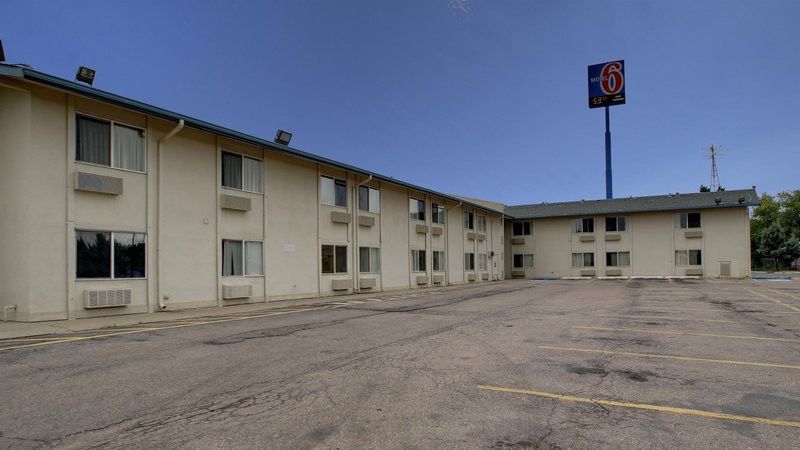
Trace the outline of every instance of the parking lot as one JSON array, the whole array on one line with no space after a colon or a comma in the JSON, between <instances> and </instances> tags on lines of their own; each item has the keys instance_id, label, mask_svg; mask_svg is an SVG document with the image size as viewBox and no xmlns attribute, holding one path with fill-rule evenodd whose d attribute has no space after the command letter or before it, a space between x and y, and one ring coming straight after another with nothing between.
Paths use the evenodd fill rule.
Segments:
<instances>
[{"instance_id":1,"label":"parking lot","mask_svg":"<svg viewBox=\"0 0 800 450\"><path fill-rule=\"evenodd\" d=\"M10 448L59 447L215 447L326 448L467 447L471 448L672 447L791 448L800 440L800 281L640 280L542 281L520 280L417 293L384 293L356 299L323 299L318 304L76 333L0 340L0 445Z\"/></svg>"}]
</instances>

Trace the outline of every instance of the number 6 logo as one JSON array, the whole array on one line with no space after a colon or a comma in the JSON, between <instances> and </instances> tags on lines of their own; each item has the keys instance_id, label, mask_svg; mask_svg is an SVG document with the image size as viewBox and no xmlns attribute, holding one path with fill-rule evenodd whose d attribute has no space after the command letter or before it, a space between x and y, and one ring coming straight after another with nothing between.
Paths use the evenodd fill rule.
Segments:
<instances>
[{"instance_id":1,"label":"number 6 logo","mask_svg":"<svg viewBox=\"0 0 800 450\"><path fill-rule=\"evenodd\" d=\"M624 78L621 70L623 65L619 62L611 62L604 66L601 72L601 88L604 93L608 95L613 95L618 93L622 90L624 83Z\"/></svg>"}]
</instances>

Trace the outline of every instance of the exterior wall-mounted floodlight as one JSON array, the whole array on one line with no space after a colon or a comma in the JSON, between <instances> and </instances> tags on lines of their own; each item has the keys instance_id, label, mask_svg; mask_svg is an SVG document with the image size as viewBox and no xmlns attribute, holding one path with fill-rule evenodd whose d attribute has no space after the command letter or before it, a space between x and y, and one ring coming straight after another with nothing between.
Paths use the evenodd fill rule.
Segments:
<instances>
[{"instance_id":1,"label":"exterior wall-mounted floodlight","mask_svg":"<svg viewBox=\"0 0 800 450\"><path fill-rule=\"evenodd\" d=\"M278 129L276 135L274 140L277 143L285 145L288 145L292 137L292 133L282 130Z\"/></svg>"},{"instance_id":2,"label":"exterior wall-mounted floodlight","mask_svg":"<svg viewBox=\"0 0 800 450\"><path fill-rule=\"evenodd\" d=\"M76 80L86 83L91 86L93 82L95 77L96 71L90 68L84 66L80 66L76 74Z\"/></svg>"}]
</instances>

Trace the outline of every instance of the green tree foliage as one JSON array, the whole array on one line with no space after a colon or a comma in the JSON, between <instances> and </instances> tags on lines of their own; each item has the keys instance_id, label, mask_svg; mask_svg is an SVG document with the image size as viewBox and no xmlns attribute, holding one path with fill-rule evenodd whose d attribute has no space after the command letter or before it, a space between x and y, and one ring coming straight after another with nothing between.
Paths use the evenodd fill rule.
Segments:
<instances>
[{"instance_id":1,"label":"green tree foliage","mask_svg":"<svg viewBox=\"0 0 800 450\"><path fill-rule=\"evenodd\" d=\"M764 258L774 258L779 268L788 268L792 262L800 258L800 190L780 192L775 198L765 193L761 199L761 205L754 210L751 222L751 246L754 267L760 268Z\"/></svg>"}]
</instances>

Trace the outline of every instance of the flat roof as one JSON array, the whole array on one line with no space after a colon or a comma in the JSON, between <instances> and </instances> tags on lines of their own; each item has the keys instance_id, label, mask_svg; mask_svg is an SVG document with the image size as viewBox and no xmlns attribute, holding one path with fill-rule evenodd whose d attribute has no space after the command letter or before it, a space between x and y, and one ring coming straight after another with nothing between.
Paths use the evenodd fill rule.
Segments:
<instances>
[{"instance_id":1,"label":"flat roof","mask_svg":"<svg viewBox=\"0 0 800 450\"><path fill-rule=\"evenodd\" d=\"M170 121L178 122L183 119L186 126L254 145L333 167L344 170L370 176L376 179L394 184L501 215L505 215L503 211L498 210L450 195L419 186L368 170L323 157L295 148L233 130L198 119L101 90L41 72L24 66L4 64L0 63L0 76L16 78L27 80L70 92L78 95L108 103Z\"/></svg>"},{"instance_id":2,"label":"flat roof","mask_svg":"<svg viewBox=\"0 0 800 450\"><path fill-rule=\"evenodd\" d=\"M761 202L754 188L753 189L677 194L595 200L587 200L553 203L544 203L510 206L506 206L505 213L515 219L525 219L572 216L580 216L640 212L651 212L702 209L714 209L736 207L758 206Z\"/></svg>"}]
</instances>

